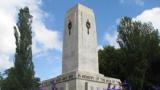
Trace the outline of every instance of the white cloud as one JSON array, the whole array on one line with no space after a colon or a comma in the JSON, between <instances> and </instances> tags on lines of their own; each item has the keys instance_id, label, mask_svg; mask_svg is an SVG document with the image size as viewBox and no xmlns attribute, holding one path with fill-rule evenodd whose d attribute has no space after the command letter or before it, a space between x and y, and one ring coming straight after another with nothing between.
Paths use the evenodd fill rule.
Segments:
<instances>
[{"instance_id":1,"label":"white cloud","mask_svg":"<svg viewBox=\"0 0 160 90\"><path fill-rule=\"evenodd\" d=\"M160 7L154 7L156 8L149 9L144 11L139 15L132 19L136 20L139 20L143 22L152 22L152 23L155 28L160 29Z\"/></svg>"},{"instance_id":2,"label":"white cloud","mask_svg":"<svg viewBox=\"0 0 160 90\"><path fill-rule=\"evenodd\" d=\"M97 50L103 50L103 46L102 45L98 45Z\"/></svg>"},{"instance_id":3,"label":"white cloud","mask_svg":"<svg viewBox=\"0 0 160 90\"><path fill-rule=\"evenodd\" d=\"M8 69L9 68L13 66L13 64L10 60L9 56L8 56L4 54L0 54L0 70Z\"/></svg>"},{"instance_id":4,"label":"white cloud","mask_svg":"<svg viewBox=\"0 0 160 90\"><path fill-rule=\"evenodd\" d=\"M33 51L34 55L39 54L37 53L45 52L48 50L57 50L61 51L62 42L61 41L59 36L59 32L55 30L49 30L45 25L43 22L43 18L44 20L48 15L49 14L39 8L42 3L42 1L40 0L4 0L0 0L0 42L1 40L0 49L0 69L4 68L2 69L8 68L12 66L11 63L14 63L9 60L10 56L8 55L13 54L14 54L15 50L15 42L13 26L15 26L19 10L19 9L24 7L27 6L30 8L31 15L33 16L33 20L32 29L34 35L33 38Z\"/></svg>"},{"instance_id":5,"label":"white cloud","mask_svg":"<svg viewBox=\"0 0 160 90\"><path fill-rule=\"evenodd\" d=\"M53 49L61 51L62 49L62 42L60 40L60 33L57 31L50 30L46 28L44 24L38 22L34 22L36 23L33 23L33 29L35 33L35 37L33 39L33 51L34 51L33 53L35 54L46 51L49 49ZM42 45L39 47L37 47L38 44ZM40 26L42 27L39 27Z\"/></svg>"},{"instance_id":6,"label":"white cloud","mask_svg":"<svg viewBox=\"0 0 160 90\"><path fill-rule=\"evenodd\" d=\"M160 32L160 7L154 7L156 8L149 9L144 11L140 14L134 18L132 19L135 20L139 20L143 22L151 22L155 28L159 29ZM109 44L110 45L115 46L117 49L119 46L117 42L116 42L118 34L115 29L115 32L113 34L109 33L106 33L105 35L105 39ZM116 22L117 24L119 21L119 19L117 19Z\"/></svg>"},{"instance_id":7,"label":"white cloud","mask_svg":"<svg viewBox=\"0 0 160 90\"><path fill-rule=\"evenodd\" d=\"M117 38L118 34L116 30L115 30L113 34L109 33L106 33L105 35L105 39L108 43L110 45L116 47L114 48L119 48L119 44L117 42Z\"/></svg>"}]
</instances>

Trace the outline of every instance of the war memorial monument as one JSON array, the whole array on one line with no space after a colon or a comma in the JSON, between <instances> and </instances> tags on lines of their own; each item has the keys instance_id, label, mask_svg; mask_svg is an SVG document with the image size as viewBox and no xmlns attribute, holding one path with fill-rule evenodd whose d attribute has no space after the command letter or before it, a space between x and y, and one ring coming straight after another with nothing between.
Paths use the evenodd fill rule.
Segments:
<instances>
[{"instance_id":1,"label":"war memorial monument","mask_svg":"<svg viewBox=\"0 0 160 90\"><path fill-rule=\"evenodd\" d=\"M51 79L43 81L41 86L42 90L121 90L121 81L118 79L109 77L105 77L105 76L99 73L98 57L97 46L96 27L95 18L93 10L87 7L80 4L77 4L76 6L72 8L67 12L65 16L64 29L63 49L62 66L62 73L61 75Z\"/></svg>"}]
</instances>

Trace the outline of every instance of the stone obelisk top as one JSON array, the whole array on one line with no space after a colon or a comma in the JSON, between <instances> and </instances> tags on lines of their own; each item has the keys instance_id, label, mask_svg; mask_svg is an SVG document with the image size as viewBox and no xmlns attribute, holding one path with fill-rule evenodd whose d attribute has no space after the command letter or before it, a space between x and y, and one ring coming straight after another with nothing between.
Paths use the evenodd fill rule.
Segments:
<instances>
[{"instance_id":1,"label":"stone obelisk top","mask_svg":"<svg viewBox=\"0 0 160 90\"><path fill-rule=\"evenodd\" d=\"M74 71L79 71L93 73L99 73L98 64L98 58L97 45L96 30L95 17L92 9L80 4L77 4L76 6L72 8L66 13L65 17L64 28L63 50L62 67L62 73L68 73Z\"/></svg>"}]
</instances>

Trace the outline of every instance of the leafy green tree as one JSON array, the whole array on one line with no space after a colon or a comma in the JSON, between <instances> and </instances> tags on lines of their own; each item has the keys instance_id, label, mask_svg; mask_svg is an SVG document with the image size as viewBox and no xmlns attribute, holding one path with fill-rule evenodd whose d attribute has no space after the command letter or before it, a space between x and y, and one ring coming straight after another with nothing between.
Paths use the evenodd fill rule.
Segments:
<instances>
[{"instance_id":1,"label":"leafy green tree","mask_svg":"<svg viewBox=\"0 0 160 90\"><path fill-rule=\"evenodd\" d=\"M99 66L100 73L102 73L106 76L112 76L110 77L120 78L122 81L127 80L129 84L132 88L134 90L152 90L150 89L156 86L160 86L160 72L156 69L160 68L160 40L158 30L153 27L151 23L142 23L139 21L134 21L130 18L129 17L125 17L123 18L122 18L118 26L118 36L117 41L119 44L120 48L117 49L111 46L105 46L103 50L99 50L98 54L99 56Z\"/></svg>"},{"instance_id":2,"label":"leafy green tree","mask_svg":"<svg viewBox=\"0 0 160 90\"><path fill-rule=\"evenodd\" d=\"M31 29L32 17L30 14L28 7L24 7L26 8L20 9L17 26L19 28L14 27L15 33L14 33L16 41L16 51L15 56L14 67L7 70L6 69L7 78L4 80L3 85L4 90L34 90L38 88L40 84L39 85L40 80L39 78L35 78L34 75L35 74L34 70L34 66L32 60L32 33Z\"/></svg>"},{"instance_id":3,"label":"leafy green tree","mask_svg":"<svg viewBox=\"0 0 160 90\"><path fill-rule=\"evenodd\" d=\"M123 79L125 75L123 74L125 74L123 70L124 70L124 66L126 58L125 53L120 49L116 49L112 46L105 46L103 50L99 50L98 52L99 58L99 65L100 63L99 68L100 73L104 74L106 76L111 76L111 77Z\"/></svg>"},{"instance_id":4,"label":"leafy green tree","mask_svg":"<svg viewBox=\"0 0 160 90\"><path fill-rule=\"evenodd\" d=\"M32 34L31 29L32 17L29 12L29 10L26 6L24 9L20 9L19 18L19 20L17 24L18 29L15 28L17 27L14 27L15 31L16 45L17 45L16 49L15 60L15 71L16 77L21 84L24 89L31 89L33 83L34 77L34 70L33 70L34 68L32 60L32 46L31 48L32 42L32 36L31 36ZM21 34L19 35L18 36L18 31Z\"/></svg>"},{"instance_id":5,"label":"leafy green tree","mask_svg":"<svg viewBox=\"0 0 160 90\"><path fill-rule=\"evenodd\" d=\"M3 77L0 71L0 90L1 90L2 87Z\"/></svg>"},{"instance_id":6,"label":"leafy green tree","mask_svg":"<svg viewBox=\"0 0 160 90\"><path fill-rule=\"evenodd\" d=\"M2 83L2 90L23 90L22 86L20 84L17 79L15 75L15 71L14 68L11 68L7 70L6 69L5 73L7 76L8 77L4 79Z\"/></svg>"},{"instance_id":7,"label":"leafy green tree","mask_svg":"<svg viewBox=\"0 0 160 90\"><path fill-rule=\"evenodd\" d=\"M150 74L146 72L148 71L148 70L151 66L150 67L152 60L153 62L156 57L157 59L157 55L156 51L159 52L159 41L158 30L154 29L154 28L151 23L142 23L138 21L132 21L132 19L127 17L123 17L118 27L118 31L119 33L118 38L118 42L122 50L125 52L127 60L126 64L127 78L126 78L133 87L131 87L135 90L142 90L146 79L147 74Z\"/></svg>"}]
</instances>

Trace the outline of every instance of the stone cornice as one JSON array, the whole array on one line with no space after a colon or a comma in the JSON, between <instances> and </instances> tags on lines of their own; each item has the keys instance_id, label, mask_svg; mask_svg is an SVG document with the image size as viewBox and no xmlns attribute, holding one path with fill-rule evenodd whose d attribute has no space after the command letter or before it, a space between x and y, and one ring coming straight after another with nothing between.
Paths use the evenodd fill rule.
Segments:
<instances>
[{"instance_id":1,"label":"stone cornice","mask_svg":"<svg viewBox=\"0 0 160 90\"><path fill-rule=\"evenodd\" d=\"M94 74L83 72L72 72L58 76L55 78L47 80L42 82L42 86L47 86L53 83L55 84L64 82L76 79L84 80L96 82L101 83L107 83L105 84L111 83L113 85L120 85L121 83L122 82L118 79L107 77L104 76L100 74Z\"/></svg>"}]
</instances>

